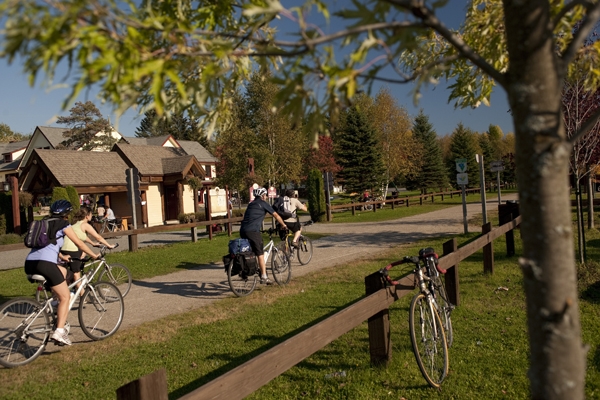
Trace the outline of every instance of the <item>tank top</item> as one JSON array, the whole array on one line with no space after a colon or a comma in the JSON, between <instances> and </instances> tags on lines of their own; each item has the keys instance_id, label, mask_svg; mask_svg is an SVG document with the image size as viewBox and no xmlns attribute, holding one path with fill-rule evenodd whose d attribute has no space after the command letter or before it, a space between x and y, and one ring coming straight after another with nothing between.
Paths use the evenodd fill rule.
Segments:
<instances>
[{"instance_id":1,"label":"tank top","mask_svg":"<svg viewBox=\"0 0 600 400\"><path fill-rule=\"evenodd\" d=\"M82 226L83 220L79 221L72 225L72 227L78 238L83 241L87 238L87 234L82 231ZM65 236L63 245L61 250L74 252L79 250L79 249L72 240Z\"/></svg>"}]
</instances>

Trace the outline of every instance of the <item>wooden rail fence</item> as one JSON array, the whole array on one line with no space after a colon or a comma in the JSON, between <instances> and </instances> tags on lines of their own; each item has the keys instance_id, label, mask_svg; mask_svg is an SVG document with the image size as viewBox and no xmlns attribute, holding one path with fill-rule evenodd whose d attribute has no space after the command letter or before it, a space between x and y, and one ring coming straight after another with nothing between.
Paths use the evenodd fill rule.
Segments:
<instances>
[{"instance_id":1,"label":"wooden rail fence","mask_svg":"<svg viewBox=\"0 0 600 400\"><path fill-rule=\"evenodd\" d=\"M389 307L393 302L413 292L415 287L414 277L412 272L401 277L397 286L387 287L380 273L376 272L365 278L366 297L281 343L180 398L185 400L224 399L231 400L244 398L336 339L367 320L370 346L370 358L372 363L386 365L391 358ZM458 263L471 255L480 249L484 248L484 272L493 273L493 240L512 231L521 223L521 215L492 230L490 224L484 225L482 236L458 249L455 237L443 245L443 255L439 260L440 267L449 270L445 276L446 286L451 302L459 306L459 284ZM166 399L168 394L165 370L160 370L127 384L117 390L117 400L151 400ZM507 235L507 250L509 237Z\"/></svg>"}]
</instances>

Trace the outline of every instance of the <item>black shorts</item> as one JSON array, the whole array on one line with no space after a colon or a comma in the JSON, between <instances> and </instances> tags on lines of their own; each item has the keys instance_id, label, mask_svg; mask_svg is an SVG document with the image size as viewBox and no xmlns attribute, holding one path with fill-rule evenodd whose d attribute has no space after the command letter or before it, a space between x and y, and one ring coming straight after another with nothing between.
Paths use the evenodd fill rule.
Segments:
<instances>
[{"instance_id":1,"label":"black shorts","mask_svg":"<svg viewBox=\"0 0 600 400\"><path fill-rule=\"evenodd\" d=\"M263 240L261 232L250 232L240 231L240 237L248 240L252 249L256 256L264 255L263 246Z\"/></svg>"},{"instance_id":2,"label":"black shorts","mask_svg":"<svg viewBox=\"0 0 600 400\"><path fill-rule=\"evenodd\" d=\"M77 260L73 260L73 258L77 258L77 259L81 258L83 252L81 250L75 251L65 251L61 250L61 254L71 256L72 260L69 264L69 268L70 268L72 272L77 273L81 271L82 263L81 261Z\"/></svg>"},{"instance_id":3,"label":"black shorts","mask_svg":"<svg viewBox=\"0 0 600 400\"><path fill-rule=\"evenodd\" d=\"M26 274L30 275L37 274L44 276L48 281L50 286L53 287L58 285L65 281L65 279L60 269L56 263L52 263L47 261L35 260L27 260L25 263L25 270Z\"/></svg>"},{"instance_id":4,"label":"black shorts","mask_svg":"<svg viewBox=\"0 0 600 400\"><path fill-rule=\"evenodd\" d=\"M284 221L286 226L288 227L288 229L294 233L301 230L301 226L299 221L293 222L288 222Z\"/></svg>"}]
</instances>

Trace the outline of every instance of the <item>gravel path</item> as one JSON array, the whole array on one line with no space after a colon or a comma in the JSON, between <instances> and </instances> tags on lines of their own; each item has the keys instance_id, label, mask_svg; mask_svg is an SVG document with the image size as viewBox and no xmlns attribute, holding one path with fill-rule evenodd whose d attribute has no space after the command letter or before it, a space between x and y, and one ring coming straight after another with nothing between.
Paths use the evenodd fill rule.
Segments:
<instances>
[{"instance_id":1,"label":"gravel path","mask_svg":"<svg viewBox=\"0 0 600 400\"><path fill-rule=\"evenodd\" d=\"M309 232L330 234L313 242L314 252L312 261L306 267L293 262L293 277L298 277L317 270L362 259L367 259L385 250L400 244L413 242L429 238L459 234L463 233L462 205L425 214L388 221L369 223L315 224L307 228ZM199 308L221 298L232 296L221 262L213 264L199 265L194 268L148 279L134 281L130 292L125 299L125 316L121 329L125 329L153 320ZM140 236L139 241L141 246L189 240L189 232L176 232ZM2 253L2 266L14 265L21 266L26 254L26 250ZM71 339L75 342L90 340L78 329L72 329ZM481 213L481 203L468 204L468 217ZM76 311L69 314L71 325L77 327ZM495 209L498 201L488 200L488 209ZM469 226L469 232L477 232L481 227ZM123 237L121 245L127 248L127 241ZM503 196L503 201L517 197ZM261 290L259 285L257 292Z\"/></svg>"}]
</instances>

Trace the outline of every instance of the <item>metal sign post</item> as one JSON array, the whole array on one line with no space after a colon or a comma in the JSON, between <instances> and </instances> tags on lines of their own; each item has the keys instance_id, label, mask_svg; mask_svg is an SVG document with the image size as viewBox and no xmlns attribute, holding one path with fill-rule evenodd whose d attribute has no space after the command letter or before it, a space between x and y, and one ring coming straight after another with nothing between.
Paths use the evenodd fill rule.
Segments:
<instances>
[{"instance_id":1,"label":"metal sign post","mask_svg":"<svg viewBox=\"0 0 600 400\"><path fill-rule=\"evenodd\" d=\"M466 197L466 186L468 183L468 174L466 173L467 167L467 159L456 159L456 171L458 172L457 177L457 182L461 187L462 195L463 215L464 233L467 234L468 232L467 214Z\"/></svg>"},{"instance_id":2,"label":"metal sign post","mask_svg":"<svg viewBox=\"0 0 600 400\"><path fill-rule=\"evenodd\" d=\"M126 170L126 179L128 195L127 200L130 205L131 203L132 213L132 220L134 229L137 229L137 214L136 205L141 203L141 198L140 183L139 172L137 168L130 168Z\"/></svg>"},{"instance_id":3,"label":"metal sign post","mask_svg":"<svg viewBox=\"0 0 600 400\"><path fill-rule=\"evenodd\" d=\"M504 170L503 163L503 161L492 161L490 164L490 171L493 172L497 172L497 177L498 197L498 204L501 204L501 197L500 176L500 172Z\"/></svg>"},{"instance_id":4,"label":"metal sign post","mask_svg":"<svg viewBox=\"0 0 600 400\"><path fill-rule=\"evenodd\" d=\"M482 205L483 223L484 225L487 224L487 216L486 197L485 184L484 163L484 159L483 155L476 154L476 160L479 165L480 185L481 201Z\"/></svg>"}]
</instances>

